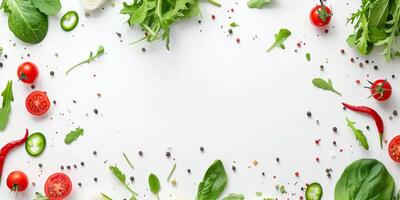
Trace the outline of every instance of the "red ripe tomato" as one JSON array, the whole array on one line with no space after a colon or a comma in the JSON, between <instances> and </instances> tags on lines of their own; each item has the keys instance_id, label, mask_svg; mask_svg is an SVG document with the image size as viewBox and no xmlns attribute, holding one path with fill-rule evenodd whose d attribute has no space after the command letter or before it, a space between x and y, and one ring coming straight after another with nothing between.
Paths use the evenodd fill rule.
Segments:
<instances>
[{"instance_id":1,"label":"red ripe tomato","mask_svg":"<svg viewBox=\"0 0 400 200\"><path fill-rule=\"evenodd\" d=\"M366 87L370 89L371 95L372 96L377 100L380 101L384 101L390 98L392 92L392 88L389 82L386 80L379 79L372 83L370 87Z\"/></svg>"},{"instance_id":2,"label":"red ripe tomato","mask_svg":"<svg viewBox=\"0 0 400 200\"><path fill-rule=\"evenodd\" d=\"M316 6L311 10L310 15L310 19L313 24L318 27L322 27L328 25L331 19L332 13L331 9L323 4L320 0L321 4Z\"/></svg>"},{"instance_id":3,"label":"red ripe tomato","mask_svg":"<svg viewBox=\"0 0 400 200\"><path fill-rule=\"evenodd\" d=\"M26 107L29 113L30 113L37 116L45 114L49 109L50 107L50 102L45 92L39 91L35 91L28 95L28 96L26 99Z\"/></svg>"},{"instance_id":4,"label":"red ripe tomato","mask_svg":"<svg viewBox=\"0 0 400 200\"><path fill-rule=\"evenodd\" d=\"M44 188L46 196L51 200L62 200L64 199L71 193L72 189L72 184L70 179L66 174L62 173L55 173L48 178L45 184Z\"/></svg>"},{"instance_id":5,"label":"red ripe tomato","mask_svg":"<svg viewBox=\"0 0 400 200\"><path fill-rule=\"evenodd\" d=\"M400 163L400 135L399 135L392 139L392 140L389 144L388 148L389 154L392 159L393 160Z\"/></svg>"},{"instance_id":6,"label":"red ripe tomato","mask_svg":"<svg viewBox=\"0 0 400 200\"><path fill-rule=\"evenodd\" d=\"M20 171L14 171L10 173L7 178L7 185L9 189L15 192L21 192L25 190L28 186L29 183L27 175L24 172Z\"/></svg>"},{"instance_id":7,"label":"red ripe tomato","mask_svg":"<svg viewBox=\"0 0 400 200\"><path fill-rule=\"evenodd\" d=\"M30 62L23 62L18 68L17 73L19 80L23 81L22 82L30 84L33 83L39 74L38 68L37 67L34 63Z\"/></svg>"}]
</instances>

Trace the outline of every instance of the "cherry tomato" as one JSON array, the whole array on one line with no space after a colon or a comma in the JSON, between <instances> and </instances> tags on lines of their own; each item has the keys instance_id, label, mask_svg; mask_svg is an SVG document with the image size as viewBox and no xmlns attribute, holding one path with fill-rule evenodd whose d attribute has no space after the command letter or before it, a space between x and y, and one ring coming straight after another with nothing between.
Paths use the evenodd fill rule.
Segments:
<instances>
[{"instance_id":1,"label":"cherry tomato","mask_svg":"<svg viewBox=\"0 0 400 200\"><path fill-rule=\"evenodd\" d=\"M49 109L50 107L50 102L45 92L41 91L35 91L28 95L28 96L26 99L26 107L29 113L30 113L37 116L45 114Z\"/></svg>"},{"instance_id":2,"label":"cherry tomato","mask_svg":"<svg viewBox=\"0 0 400 200\"><path fill-rule=\"evenodd\" d=\"M331 9L323 4L320 0L321 4L316 6L311 10L310 15L310 19L313 24L318 27L322 27L328 25L331 19L332 13Z\"/></svg>"},{"instance_id":3,"label":"cherry tomato","mask_svg":"<svg viewBox=\"0 0 400 200\"><path fill-rule=\"evenodd\" d=\"M21 192L25 190L28 186L29 183L27 175L24 172L20 171L14 171L10 173L7 178L7 185L9 189L15 192Z\"/></svg>"},{"instance_id":4,"label":"cherry tomato","mask_svg":"<svg viewBox=\"0 0 400 200\"><path fill-rule=\"evenodd\" d=\"M372 83L370 87L366 87L370 89L371 95L372 96L377 100L380 101L384 101L390 98L392 92L392 88L389 82L386 80L379 79Z\"/></svg>"},{"instance_id":5,"label":"cherry tomato","mask_svg":"<svg viewBox=\"0 0 400 200\"><path fill-rule=\"evenodd\" d=\"M18 68L17 73L19 80L23 81L22 82L30 84L33 83L39 74L38 68L37 67L34 63L30 62L23 62Z\"/></svg>"},{"instance_id":6,"label":"cherry tomato","mask_svg":"<svg viewBox=\"0 0 400 200\"><path fill-rule=\"evenodd\" d=\"M72 184L70 179L66 174L62 173L55 173L48 178L45 184L44 188L46 196L51 200L62 200L64 199L71 193L72 189Z\"/></svg>"},{"instance_id":7,"label":"cherry tomato","mask_svg":"<svg viewBox=\"0 0 400 200\"><path fill-rule=\"evenodd\" d=\"M392 140L389 144L388 148L389 154L392 159L393 160L400 163L400 135L399 135L392 139Z\"/></svg>"}]
</instances>

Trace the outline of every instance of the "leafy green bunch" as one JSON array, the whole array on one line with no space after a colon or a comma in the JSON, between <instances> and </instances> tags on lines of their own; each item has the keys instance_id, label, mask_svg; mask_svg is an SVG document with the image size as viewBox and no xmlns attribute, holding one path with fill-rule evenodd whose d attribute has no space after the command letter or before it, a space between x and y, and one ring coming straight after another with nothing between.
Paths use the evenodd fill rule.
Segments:
<instances>
[{"instance_id":1,"label":"leafy green bunch","mask_svg":"<svg viewBox=\"0 0 400 200\"><path fill-rule=\"evenodd\" d=\"M355 47L361 55L368 55L372 50L374 46L383 46L384 50L382 53L388 61L392 60L394 56L400 56L399 48L396 44L395 40L399 34L400 4L400 0L362 0L362 4L360 9L352 15L348 21L354 24L355 33L348 37L347 41L350 46Z\"/></svg>"},{"instance_id":2,"label":"leafy green bunch","mask_svg":"<svg viewBox=\"0 0 400 200\"><path fill-rule=\"evenodd\" d=\"M27 43L36 44L40 42L44 39L47 34L48 28L48 16L52 16L57 14L61 9L61 5L60 0L3 0L0 6L0 9L9 14L8 21L9 28L14 34L18 38L23 41Z\"/></svg>"},{"instance_id":3,"label":"leafy green bunch","mask_svg":"<svg viewBox=\"0 0 400 200\"><path fill-rule=\"evenodd\" d=\"M199 4L197 0L133 0L133 3L131 4L124 2L123 7L120 14L124 14L129 15L128 25L133 26L140 26L145 33L145 37L138 41L146 40L150 42L156 41L161 39L166 41L166 45L167 49L169 49L171 25L182 20L196 16L200 15Z\"/></svg>"}]
</instances>

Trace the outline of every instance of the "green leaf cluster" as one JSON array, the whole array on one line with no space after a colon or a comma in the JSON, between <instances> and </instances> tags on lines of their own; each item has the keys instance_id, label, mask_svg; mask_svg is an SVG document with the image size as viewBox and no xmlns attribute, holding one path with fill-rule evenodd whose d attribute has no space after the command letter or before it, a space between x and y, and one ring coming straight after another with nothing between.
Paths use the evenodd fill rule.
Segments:
<instances>
[{"instance_id":1,"label":"green leaf cluster","mask_svg":"<svg viewBox=\"0 0 400 200\"><path fill-rule=\"evenodd\" d=\"M400 6L400 0L362 0L361 8L356 12L352 14L348 21L354 25L354 33L348 37L347 42L351 47L355 47L361 55L367 55L372 51L374 46L383 46L384 49L382 53L385 57L387 61L392 60L394 56L400 55L399 50L399 46L395 43L396 39L399 34Z\"/></svg>"},{"instance_id":2,"label":"green leaf cluster","mask_svg":"<svg viewBox=\"0 0 400 200\"><path fill-rule=\"evenodd\" d=\"M145 37L140 40L146 40L149 42L160 40L165 40L167 49L169 49L171 27L173 24L182 20L190 18L194 16L198 16L200 13L198 0L135 0L130 4L123 2L123 8L119 13L129 15L128 24L131 26L139 26L145 33Z\"/></svg>"},{"instance_id":3,"label":"green leaf cluster","mask_svg":"<svg viewBox=\"0 0 400 200\"><path fill-rule=\"evenodd\" d=\"M44 39L47 34L48 28L48 15L52 16L58 13L61 9L61 5L60 0L3 0L0 6L0 10L2 9L9 14L8 19L8 24L9 28L14 34L18 38L24 42L34 44L40 43Z\"/></svg>"}]
</instances>

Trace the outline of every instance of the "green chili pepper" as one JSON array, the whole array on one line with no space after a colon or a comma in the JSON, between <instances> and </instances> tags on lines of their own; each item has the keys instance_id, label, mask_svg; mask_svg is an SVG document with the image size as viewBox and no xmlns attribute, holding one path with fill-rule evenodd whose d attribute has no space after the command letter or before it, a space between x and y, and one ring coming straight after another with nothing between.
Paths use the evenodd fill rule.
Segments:
<instances>
[{"instance_id":1,"label":"green chili pepper","mask_svg":"<svg viewBox=\"0 0 400 200\"><path fill-rule=\"evenodd\" d=\"M46 140L45 136L41 133L37 132L38 133L34 133L28 137L26 142L25 143L25 148L28 154L34 157L36 157L40 155L45 149L46 145Z\"/></svg>"},{"instance_id":2,"label":"green chili pepper","mask_svg":"<svg viewBox=\"0 0 400 200\"><path fill-rule=\"evenodd\" d=\"M77 25L79 21L79 17L76 11L70 11L63 15L60 21L60 24L63 30L69 32L67 31L72 31Z\"/></svg>"}]
</instances>

